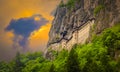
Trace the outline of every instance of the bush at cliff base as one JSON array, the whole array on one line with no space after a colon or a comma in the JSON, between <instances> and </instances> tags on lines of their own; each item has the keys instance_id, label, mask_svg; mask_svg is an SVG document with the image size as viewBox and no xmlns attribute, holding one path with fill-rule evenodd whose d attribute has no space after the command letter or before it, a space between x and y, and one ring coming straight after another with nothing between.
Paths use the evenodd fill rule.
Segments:
<instances>
[{"instance_id":1,"label":"bush at cliff base","mask_svg":"<svg viewBox=\"0 0 120 72\"><path fill-rule=\"evenodd\" d=\"M21 54L18 52L15 58L11 61L7 63L3 61L1 62L0 63L0 72L120 72L120 37L120 24L117 25L111 28L106 29L99 35L94 36L94 37L91 43L86 44L82 45L74 45L71 51L63 50L62 51L57 53L57 56L55 53L55 58L53 60L49 60L43 57L42 53L38 52L35 53Z\"/></svg>"}]
</instances>

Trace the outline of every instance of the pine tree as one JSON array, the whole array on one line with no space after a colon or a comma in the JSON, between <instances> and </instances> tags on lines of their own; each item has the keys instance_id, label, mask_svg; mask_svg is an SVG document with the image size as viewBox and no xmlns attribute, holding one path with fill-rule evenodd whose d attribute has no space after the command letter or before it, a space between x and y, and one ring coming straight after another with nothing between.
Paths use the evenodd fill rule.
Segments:
<instances>
[{"instance_id":1,"label":"pine tree","mask_svg":"<svg viewBox=\"0 0 120 72\"><path fill-rule=\"evenodd\" d=\"M23 66L21 61L20 58L20 54L21 53L17 52L15 60L14 71L17 72L21 72L22 66Z\"/></svg>"},{"instance_id":2,"label":"pine tree","mask_svg":"<svg viewBox=\"0 0 120 72\"><path fill-rule=\"evenodd\" d=\"M80 71L79 67L79 63L77 57L78 59L78 56L75 51L76 45L75 45L70 52L66 63L67 69L68 72L79 72Z\"/></svg>"},{"instance_id":3,"label":"pine tree","mask_svg":"<svg viewBox=\"0 0 120 72\"><path fill-rule=\"evenodd\" d=\"M55 72L54 69L55 68L53 63L50 68L49 72Z\"/></svg>"}]
</instances>

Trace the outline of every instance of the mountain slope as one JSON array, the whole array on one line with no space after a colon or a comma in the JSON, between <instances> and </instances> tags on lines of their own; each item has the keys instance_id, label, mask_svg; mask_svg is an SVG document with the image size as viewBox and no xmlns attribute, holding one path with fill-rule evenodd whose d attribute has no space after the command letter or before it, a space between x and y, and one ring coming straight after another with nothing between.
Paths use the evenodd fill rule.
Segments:
<instances>
[{"instance_id":1,"label":"mountain slope","mask_svg":"<svg viewBox=\"0 0 120 72\"><path fill-rule=\"evenodd\" d=\"M92 33L99 34L106 28L107 28L111 27L120 22L120 1L118 0L68 0L67 4L61 1L60 5L57 7L54 20L53 21L51 29L49 35L48 48L50 48L54 50L60 50L64 48L70 50L74 44L83 44L87 42L87 43L91 41Z\"/></svg>"}]
</instances>

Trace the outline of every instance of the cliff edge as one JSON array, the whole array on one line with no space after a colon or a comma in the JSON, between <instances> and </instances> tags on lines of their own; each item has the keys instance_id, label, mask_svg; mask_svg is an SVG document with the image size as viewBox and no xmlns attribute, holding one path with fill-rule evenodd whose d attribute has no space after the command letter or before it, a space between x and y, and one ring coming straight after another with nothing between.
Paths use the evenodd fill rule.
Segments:
<instances>
[{"instance_id":1,"label":"cliff edge","mask_svg":"<svg viewBox=\"0 0 120 72\"><path fill-rule=\"evenodd\" d=\"M51 49L59 51L59 50L64 49L70 50L74 44L82 44L90 42L93 33L95 34L99 34L106 28L112 27L114 25L120 22L120 0L68 0L67 4L62 1L61 2L57 8L55 13L54 15L55 17L52 23L52 26L49 33L49 39L47 47Z\"/></svg>"}]
</instances>

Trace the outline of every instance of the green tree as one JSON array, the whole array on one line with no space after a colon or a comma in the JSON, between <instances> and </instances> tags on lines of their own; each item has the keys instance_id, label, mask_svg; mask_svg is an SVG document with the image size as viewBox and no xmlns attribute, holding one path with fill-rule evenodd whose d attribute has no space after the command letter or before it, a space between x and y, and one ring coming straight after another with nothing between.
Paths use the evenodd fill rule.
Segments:
<instances>
[{"instance_id":1,"label":"green tree","mask_svg":"<svg viewBox=\"0 0 120 72\"><path fill-rule=\"evenodd\" d=\"M52 61L55 67L54 71L57 72L67 72L67 69L65 65L66 65L66 63L68 55L68 51L63 49L63 50L59 52L57 57L56 57L54 61Z\"/></svg>"},{"instance_id":2,"label":"green tree","mask_svg":"<svg viewBox=\"0 0 120 72\"><path fill-rule=\"evenodd\" d=\"M3 61L1 62L0 63L0 72L10 72L10 68L8 64Z\"/></svg>"},{"instance_id":3,"label":"green tree","mask_svg":"<svg viewBox=\"0 0 120 72\"><path fill-rule=\"evenodd\" d=\"M55 72L55 69L54 71L55 67L53 63L50 68L49 72Z\"/></svg>"},{"instance_id":4,"label":"green tree","mask_svg":"<svg viewBox=\"0 0 120 72\"><path fill-rule=\"evenodd\" d=\"M19 52L17 52L14 62L15 62L14 65L13 70L14 68L14 72L21 72L23 65L23 63L21 61L21 57Z\"/></svg>"},{"instance_id":5,"label":"green tree","mask_svg":"<svg viewBox=\"0 0 120 72\"><path fill-rule=\"evenodd\" d=\"M117 25L113 27L105 30L102 34L102 38L101 36L102 40L101 40L103 43L103 45L108 47L108 51L111 56L114 57L115 57L115 53L117 49L118 51L120 48L120 25Z\"/></svg>"},{"instance_id":6,"label":"green tree","mask_svg":"<svg viewBox=\"0 0 120 72\"><path fill-rule=\"evenodd\" d=\"M75 49L77 45L75 45L70 52L66 63L67 68L67 72L79 72L80 71L79 67L78 56L75 50Z\"/></svg>"}]
</instances>

